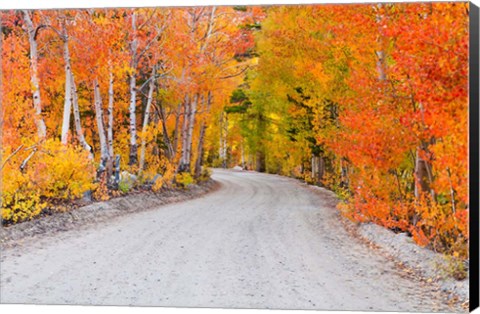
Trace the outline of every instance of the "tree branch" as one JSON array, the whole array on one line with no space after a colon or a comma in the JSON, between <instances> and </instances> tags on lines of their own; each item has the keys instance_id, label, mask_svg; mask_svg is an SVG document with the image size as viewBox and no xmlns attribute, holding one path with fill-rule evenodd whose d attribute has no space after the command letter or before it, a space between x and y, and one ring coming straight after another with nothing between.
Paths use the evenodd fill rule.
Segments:
<instances>
[{"instance_id":1,"label":"tree branch","mask_svg":"<svg viewBox=\"0 0 480 314\"><path fill-rule=\"evenodd\" d=\"M238 76L245 72L245 71L251 67L247 66L239 72L235 74L225 76L221 77L218 78L220 79L226 79Z\"/></svg>"},{"instance_id":2,"label":"tree branch","mask_svg":"<svg viewBox=\"0 0 480 314\"><path fill-rule=\"evenodd\" d=\"M3 169L5 165L6 165L10 158L11 159L17 152L18 154L18 151L24 146L23 144L21 145L11 154L6 158L2 165L1 169Z\"/></svg>"}]
</instances>

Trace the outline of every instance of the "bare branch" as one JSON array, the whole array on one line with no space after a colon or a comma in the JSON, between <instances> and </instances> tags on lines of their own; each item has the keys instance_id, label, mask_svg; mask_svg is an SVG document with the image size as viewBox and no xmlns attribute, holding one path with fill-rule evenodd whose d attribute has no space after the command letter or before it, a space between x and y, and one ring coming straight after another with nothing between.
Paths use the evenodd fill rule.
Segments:
<instances>
[{"instance_id":1,"label":"bare branch","mask_svg":"<svg viewBox=\"0 0 480 314\"><path fill-rule=\"evenodd\" d=\"M225 79L235 77L240 75L246 71L246 70L250 68L251 67L247 66L239 72L235 74L229 75L223 77L219 77L219 79Z\"/></svg>"},{"instance_id":2,"label":"bare branch","mask_svg":"<svg viewBox=\"0 0 480 314\"><path fill-rule=\"evenodd\" d=\"M22 163L20 166L20 170L23 171L26 166L28 162L33 156L37 150L36 147Z\"/></svg>"},{"instance_id":3,"label":"bare branch","mask_svg":"<svg viewBox=\"0 0 480 314\"><path fill-rule=\"evenodd\" d=\"M3 169L5 165L6 165L9 160L10 159L24 146L23 144L19 146L13 153L8 156L2 165L1 169Z\"/></svg>"}]
</instances>

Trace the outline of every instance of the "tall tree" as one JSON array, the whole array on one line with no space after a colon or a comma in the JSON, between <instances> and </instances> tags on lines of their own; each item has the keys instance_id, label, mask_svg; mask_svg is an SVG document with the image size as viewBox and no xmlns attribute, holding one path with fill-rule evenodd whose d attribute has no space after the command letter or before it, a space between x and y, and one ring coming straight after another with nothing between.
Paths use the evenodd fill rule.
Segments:
<instances>
[{"instance_id":1,"label":"tall tree","mask_svg":"<svg viewBox=\"0 0 480 314\"><path fill-rule=\"evenodd\" d=\"M39 139L44 139L46 136L46 126L42 116L42 106L40 90L40 83L38 73L38 57L37 42L36 38L39 28L34 26L32 19L30 15L31 11L27 10L23 10L24 19L27 29L29 41L30 51L30 63L31 79L33 98L33 102L35 110L35 120L37 127L37 131Z\"/></svg>"}]
</instances>

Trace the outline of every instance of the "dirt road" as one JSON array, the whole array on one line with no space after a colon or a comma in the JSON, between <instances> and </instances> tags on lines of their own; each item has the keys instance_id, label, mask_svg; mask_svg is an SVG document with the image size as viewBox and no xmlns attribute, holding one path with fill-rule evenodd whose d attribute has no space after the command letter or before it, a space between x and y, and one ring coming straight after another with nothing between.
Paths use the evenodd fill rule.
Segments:
<instances>
[{"instance_id":1,"label":"dirt road","mask_svg":"<svg viewBox=\"0 0 480 314\"><path fill-rule=\"evenodd\" d=\"M222 184L219 190L198 199L164 206L147 211L116 218L108 223L96 225L86 229L69 231L27 242L18 247L1 250L1 303L82 304L211 307L366 310L401 311L450 311L433 288L405 276L393 263L348 234L339 221L333 196L327 191L316 192L295 180L273 175L215 170L213 178Z\"/></svg>"}]
</instances>

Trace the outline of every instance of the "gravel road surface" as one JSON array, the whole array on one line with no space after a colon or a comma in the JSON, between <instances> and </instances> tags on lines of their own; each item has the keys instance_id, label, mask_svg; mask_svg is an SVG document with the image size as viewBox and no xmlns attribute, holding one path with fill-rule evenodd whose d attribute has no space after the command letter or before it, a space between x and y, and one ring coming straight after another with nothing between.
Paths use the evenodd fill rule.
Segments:
<instances>
[{"instance_id":1,"label":"gravel road surface","mask_svg":"<svg viewBox=\"0 0 480 314\"><path fill-rule=\"evenodd\" d=\"M388 311L452 311L434 287L419 281L397 268L394 263L349 234L340 222L333 195L328 191L312 189L298 181L280 176L238 171L215 170L213 178L222 184L218 190L200 198L123 216L86 228L28 240L20 246L3 249L1 253L1 303L73 304L206 307L261 308Z\"/></svg>"}]
</instances>

